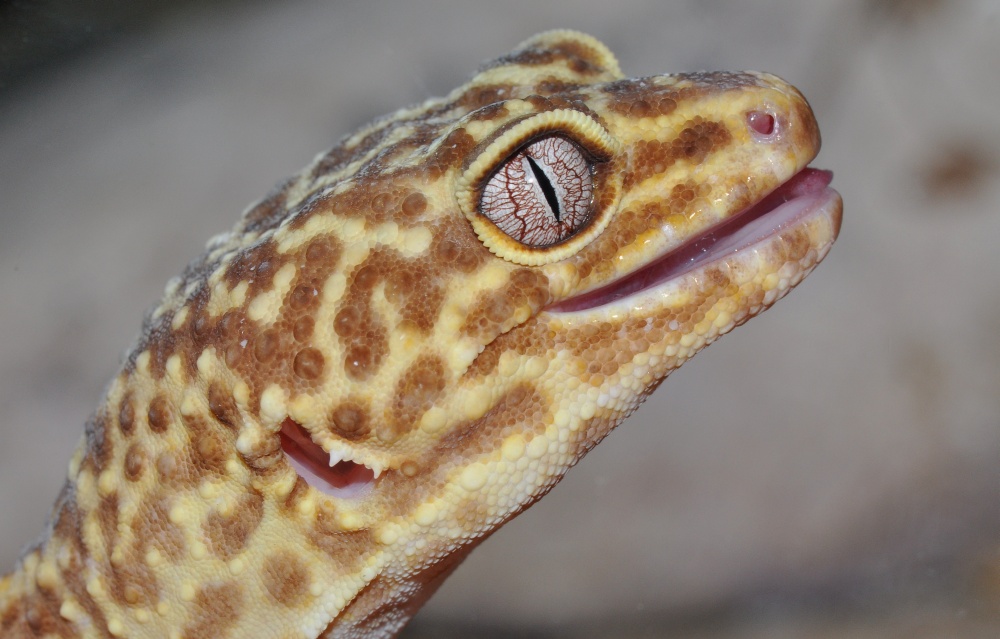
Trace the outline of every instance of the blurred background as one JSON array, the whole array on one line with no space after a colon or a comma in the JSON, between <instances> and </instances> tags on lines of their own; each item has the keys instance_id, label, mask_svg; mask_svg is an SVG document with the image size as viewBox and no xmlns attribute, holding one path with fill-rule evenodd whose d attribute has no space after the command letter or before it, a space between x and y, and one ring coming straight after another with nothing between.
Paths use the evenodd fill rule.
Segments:
<instances>
[{"instance_id":1,"label":"blurred background","mask_svg":"<svg viewBox=\"0 0 1000 639\"><path fill-rule=\"evenodd\" d=\"M245 206L371 117L452 89L487 61L539 30L565 26L590 32L613 48L629 76L706 69L761 69L779 74L800 88L813 104L825 141L816 166L833 169L845 203L844 232L828 258L803 286L771 311L728 336L676 373L635 416L597 448L547 497L480 547L412 623L408 637L1000 637L1000 258L995 247L1000 236L1000 4L995 0L629 0L471 3L460 0L333 2L42 1L0 1L0 568L11 568L22 546L41 530L83 426L150 304L211 235L230 227Z\"/></svg>"}]
</instances>

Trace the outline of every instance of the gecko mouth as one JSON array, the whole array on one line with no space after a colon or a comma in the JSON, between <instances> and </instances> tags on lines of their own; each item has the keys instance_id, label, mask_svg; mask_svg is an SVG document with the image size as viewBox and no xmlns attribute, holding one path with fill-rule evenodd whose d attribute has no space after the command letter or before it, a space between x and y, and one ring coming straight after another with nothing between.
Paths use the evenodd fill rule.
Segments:
<instances>
[{"instance_id":1,"label":"gecko mouth","mask_svg":"<svg viewBox=\"0 0 1000 639\"><path fill-rule=\"evenodd\" d=\"M664 282L677 278L711 262L729 257L770 238L828 207L839 200L839 194L828 186L833 176L831 171L810 168L806 167L755 204L707 230L645 266L608 284L578 296L551 305L545 309L552 312L573 312L602 306L655 287ZM839 215L835 220L835 235L839 228Z\"/></svg>"},{"instance_id":2,"label":"gecko mouth","mask_svg":"<svg viewBox=\"0 0 1000 639\"><path fill-rule=\"evenodd\" d=\"M326 452L314 442L307 431L298 423L289 418L283 422L280 433L281 446L289 463L299 476L309 484L321 492L336 497L348 499L358 498L368 493L373 486L380 472L361 463L339 458L337 454Z\"/></svg>"}]
</instances>

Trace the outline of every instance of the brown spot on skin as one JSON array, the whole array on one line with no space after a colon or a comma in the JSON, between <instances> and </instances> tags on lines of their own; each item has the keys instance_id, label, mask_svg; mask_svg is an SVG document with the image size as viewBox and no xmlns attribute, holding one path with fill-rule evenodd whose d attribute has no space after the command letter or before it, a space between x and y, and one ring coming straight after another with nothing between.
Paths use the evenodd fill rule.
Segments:
<instances>
[{"instance_id":1,"label":"brown spot on skin","mask_svg":"<svg viewBox=\"0 0 1000 639\"><path fill-rule=\"evenodd\" d=\"M207 584L200 588L193 602L190 618L183 631L182 639L203 639L207 637L226 637L229 629L236 624L245 606L245 596L242 588L238 583Z\"/></svg>"},{"instance_id":2,"label":"brown spot on skin","mask_svg":"<svg viewBox=\"0 0 1000 639\"><path fill-rule=\"evenodd\" d=\"M119 417L118 421L119 427L123 435L130 436L134 428L134 418L135 414L132 399L131 393L127 393L121 401L119 412Z\"/></svg>"},{"instance_id":3,"label":"brown spot on skin","mask_svg":"<svg viewBox=\"0 0 1000 639\"><path fill-rule=\"evenodd\" d=\"M317 349L312 347L303 349L296 354L293 364L293 370L298 377L308 380L316 380L323 374L324 361L323 354Z\"/></svg>"},{"instance_id":4,"label":"brown spot on skin","mask_svg":"<svg viewBox=\"0 0 1000 639\"><path fill-rule=\"evenodd\" d=\"M148 410L147 417L148 423L151 430L156 433L162 433L166 431L170 424L172 419L171 408L166 398L161 395L157 395L151 402Z\"/></svg>"},{"instance_id":5,"label":"brown spot on skin","mask_svg":"<svg viewBox=\"0 0 1000 639\"><path fill-rule=\"evenodd\" d=\"M281 346L281 334L277 331L273 329L267 329L254 340L254 355L258 362L264 363L272 359Z\"/></svg>"},{"instance_id":6,"label":"brown spot on skin","mask_svg":"<svg viewBox=\"0 0 1000 639\"><path fill-rule=\"evenodd\" d=\"M208 542L209 549L218 557L228 560L245 548L250 538L256 530L263 516L263 498L259 493L251 492L242 496L237 503L232 506L231 512L225 515L217 511L211 512L204 524L203 529Z\"/></svg>"},{"instance_id":7,"label":"brown spot on skin","mask_svg":"<svg viewBox=\"0 0 1000 639\"><path fill-rule=\"evenodd\" d=\"M333 410L328 428L336 435L350 441L361 439L368 435L370 428L367 410L357 403L349 402L339 406Z\"/></svg>"},{"instance_id":8,"label":"brown spot on skin","mask_svg":"<svg viewBox=\"0 0 1000 639\"><path fill-rule=\"evenodd\" d=\"M305 342L312 336L316 322L312 316L303 316L294 322L292 333L294 339L298 342Z\"/></svg>"},{"instance_id":9,"label":"brown spot on skin","mask_svg":"<svg viewBox=\"0 0 1000 639\"><path fill-rule=\"evenodd\" d=\"M139 444L135 443L130 445L127 451L124 462L124 475L126 479L132 482L138 481L142 476L147 465L148 461L147 455L144 448Z\"/></svg>"},{"instance_id":10,"label":"brown spot on skin","mask_svg":"<svg viewBox=\"0 0 1000 639\"><path fill-rule=\"evenodd\" d=\"M310 581L310 576L308 567L292 553L285 551L278 551L268 556L264 561L262 568L262 579L266 589L273 599L287 607L292 607L301 603L307 595Z\"/></svg>"},{"instance_id":11,"label":"brown spot on skin","mask_svg":"<svg viewBox=\"0 0 1000 639\"><path fill-rule=\"evenodd\" d=\"M209 409L212 415L222 424L232 429L236 429L243 423L231 393L224 388L218 383L213 383L210 387L208 395L208 399Z\"/></svg>"},{"instance_id":12,"label":"brown spot on skin","mask_svg":"<svg viewBox=\"0 0 1000 639\"><path fill-rule=\"evenodd\" d=\"M372 349L363 343L361 344L355 344L350 347L345 358L344 365L345 373L352 379L356 381L364 381L373 375L379 366L381 357L384 353L384 347L373 353ZM384 343L385 340L384 335L380 341Z\"/></svg>"},{"instance_id":13,"label":"brown spot on skin","mask_svg":"<svg viewBox=\"0 0 1000 639\"><path fill-rule=\"evenodd\" d=\"M334 329L337 334L342 337L349 337L355 334L362 327L360 326L361 314L357 307L353 306L349 306L342 309L337 315L334 320Z\"/></svg>"},{"instance_id":14,"label":"brown spot on skin","mask_svg":"<svg viewBox=\"0 0 1000 639\"><path fill-rule=\"evenodd\" d=\"M162 479L166 482L169 482L177 476L178 466L178 462L176 454L169 452L164 452L157 457L156 464L157 471Z\"/></svg>"},{"instance_id":15,"label":"brown spot on skin","mask_svg":"<svg viewBox=\"0 0 1000 639\"><path fill-rule=\"evenodd\" d=\"M293 290L290 295L288 301L289 306L294 310L303 310L311 306L313 301L318 297L318 290L312 286L300 285Z\"/></svg>"},{"instance_id":16,"label":"brown spot on skin","mask_svg":"<svg viewBox=\"0 0 1000 639\"><path fill-rule=\"evenodd\" d=\"M407 217L413 217L423 213L427 207L427 201L425 196L419 192L412 192L403 202L401 208L401 213Z\"/></svg>"}]
</instances>

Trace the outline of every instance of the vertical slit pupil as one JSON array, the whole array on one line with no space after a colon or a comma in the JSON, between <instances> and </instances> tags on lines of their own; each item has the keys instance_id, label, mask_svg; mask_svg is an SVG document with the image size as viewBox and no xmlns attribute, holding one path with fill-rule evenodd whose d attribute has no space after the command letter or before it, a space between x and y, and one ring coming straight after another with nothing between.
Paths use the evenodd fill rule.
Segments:
<instances>
[{"instance_id":1,"label":"vertical slit pupil","mask_svg":"<svg viewBox=\"0 0 1000 639\"><path fill-rule=\"evenodd\" d=\"M540 186L548 204L554 215L557 222L559 222L561 217L561 213L558 199L553 186L545 173L537 163L531 156L526 154L525 156L537 181Z\"/></svg>"}]
</instances>

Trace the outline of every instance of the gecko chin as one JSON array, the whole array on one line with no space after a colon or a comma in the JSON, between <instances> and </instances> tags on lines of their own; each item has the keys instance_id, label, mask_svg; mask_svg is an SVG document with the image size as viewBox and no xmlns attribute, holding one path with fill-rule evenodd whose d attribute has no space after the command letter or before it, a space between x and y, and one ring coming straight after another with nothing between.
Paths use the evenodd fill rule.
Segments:
<instances>
[{"instance_id":1,"label":"gecko chin","mask_svg":"<svg viewBox=\"0 0 1000 639\"><path fill-rule=\"evenodd\" d=\"M549 306L544 310L555 313L566 313L587 310L607 305L654 288L666 282L676 279L714 262L731 259L737 254L751 249L816 216L828 215L833 225L833 241L840 229L840 195L828 186L832 179L832 172L806 167L755 204L692 238L643 267L599 288Z\"/></svg>"},{"instance_id":2,"label":"gecko chin","mask_svg":"<svg viewBox=\"0 0 1000 639\"><path fill-rule=\"evenodd\" d=\"M280 433L281 446L287 460L298 475L308 484L323 493L335 497L347 499L357 499L371 492L379 473L365 465L351 460L340 459L334 454L328 453L313 441L305 429L289 417L283 422Z\"/></svg>"}]
</instances>

